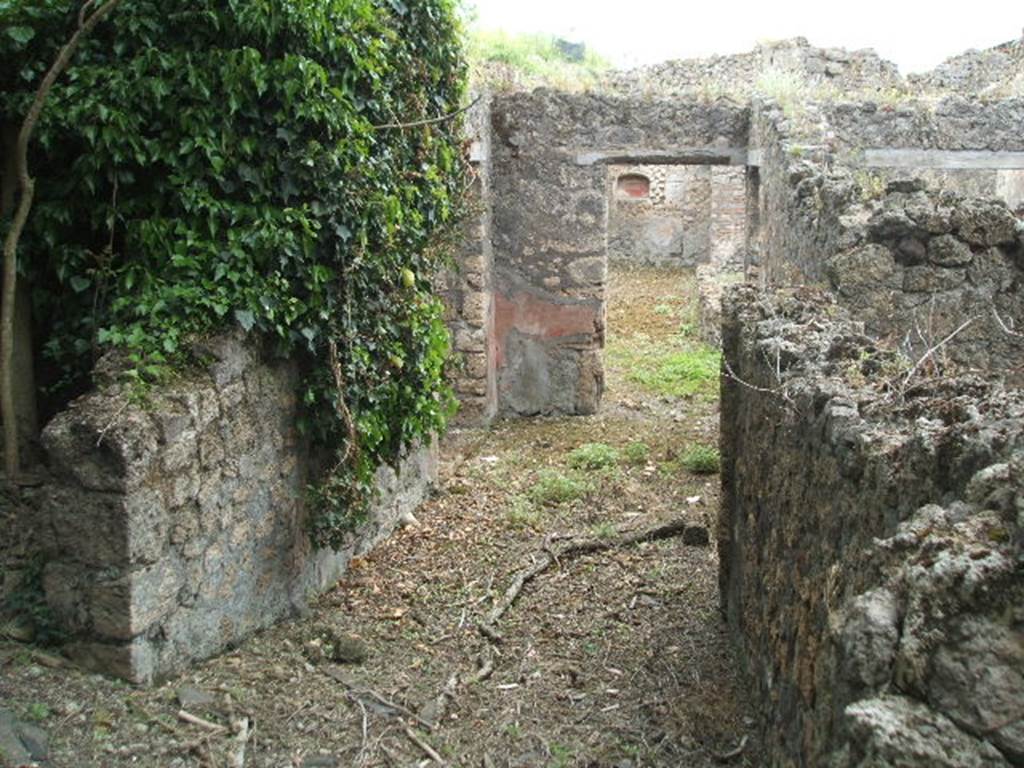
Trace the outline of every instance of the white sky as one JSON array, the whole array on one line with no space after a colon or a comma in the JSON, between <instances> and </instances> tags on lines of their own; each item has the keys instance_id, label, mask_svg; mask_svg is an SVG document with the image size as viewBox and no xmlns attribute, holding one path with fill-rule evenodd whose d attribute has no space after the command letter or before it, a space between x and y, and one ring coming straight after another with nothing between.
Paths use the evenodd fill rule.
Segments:
<instances>
[{"instance_id":1,"label":"white sky","mask_svg":"<svg viewBox=\"0 0 1024 768\"><path fill-rule=\"evenodd\" d=\"M984 48L1020 37L1024 23L1023 0L844 0L787 0L758 2L706 0L700 3L664 0L465 0L467 5L476 9L477 27L484 29L503 29L509 32L542 32L584 42L619 66L651 63L668 59L733 53L750 50L757 41L803 36L819 47L874 48L880 55L896 63L904 73L930 69L946 58L970 48Z\"/></svg>"}]
</instances>

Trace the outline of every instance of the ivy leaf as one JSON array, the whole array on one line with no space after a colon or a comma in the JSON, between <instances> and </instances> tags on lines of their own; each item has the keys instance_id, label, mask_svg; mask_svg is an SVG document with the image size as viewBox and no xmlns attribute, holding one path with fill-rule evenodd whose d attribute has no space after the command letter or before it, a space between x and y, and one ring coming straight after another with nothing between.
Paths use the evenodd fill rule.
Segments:
<instances>
[{"instance_id":1,"label":"ivy leaf","mask_svg":"<svg viewBox=\"0 0 1024 768\"><path fill-rule=\"evenodd\" d=\"M90 287L91 281L87 278L79 275L75 275L70 278L70 284L73 290L77 293L82 293Z\"/></svg>"},{"instance_id":2,"label":"ivy leaf","mask_svg":"<svg viewBox=\"0 0 1024 768\"><path fill-rule=\"evenodd\" d=\"M35 36L35 31L32 27L18 26L10 27L6 30L8 36L20 44L24 45L31 41Z\"/></svg>"},{"instance_id":3,"label":"ivy leaf","mask_svg":"<svg viewBox=\"0 0 1024 768\"><path fill-rule=\"evenodd\" d=\"M251 331L255 324L255 318L253 313L248 310L235 310L235 318L246 332Z\"/></svg>"}]
</instances>

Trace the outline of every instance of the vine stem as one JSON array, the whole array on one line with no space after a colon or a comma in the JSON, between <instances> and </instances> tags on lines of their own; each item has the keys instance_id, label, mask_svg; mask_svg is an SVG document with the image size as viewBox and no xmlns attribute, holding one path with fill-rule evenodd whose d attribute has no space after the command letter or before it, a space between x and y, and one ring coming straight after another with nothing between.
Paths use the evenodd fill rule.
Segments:
<instances>
[{"instance_id":1,"label":"vine stem","mask_svg":"<svg viewBox=\"0 0 1024 768\"><path fill-rule=\"evenodd\" d=\"M481 100L483 96L477 96L471 103L453 112L441 116L403 123L399 122L371 126L374 130L393 129L402 129L441 123L452 119L470 110L478 104Z\"/></svg>"},{"instance_id":2,"label":"vine stem","mask_svg":"<svg viewBox=\"0 0 1024 768\"><path fill-rule=\"evenodd\" d=\"M336 343L333 338L328 340L329 363L331 367L337 393L337 410L346 428L348 441L343 455L339 461L337 467L341 467L350 463L354 464L358 457L358 436L354 420L346 402L346 390L344 377L341 367Z\"/></svg>"},{"instance_id":3,"label":"vine stem","mask_svg":"<svg viewBox=\"0 0 1024 768\"><path fill-rule=\"evenodd\" d=\"M66 70L82 40L107 16L114 10L121 0L109 0L98 7L95 0L86 0L79 12L79 22L77 30L62 48L41 82L19 132L15 147L14 166L19 183L20 199L4 243L3 258L3 287L0 311L0 413L4 426L4 469L9 482L17 481L20 469L17 417L13 395L13 371L14 323L17 271L17 247L30 213L34 196L35 182L29 174L27 154L31 137L37 125L47 98L58 77ZM87 17L86 13L90 7L95 8Z\"/></svg>"}]
</instances>

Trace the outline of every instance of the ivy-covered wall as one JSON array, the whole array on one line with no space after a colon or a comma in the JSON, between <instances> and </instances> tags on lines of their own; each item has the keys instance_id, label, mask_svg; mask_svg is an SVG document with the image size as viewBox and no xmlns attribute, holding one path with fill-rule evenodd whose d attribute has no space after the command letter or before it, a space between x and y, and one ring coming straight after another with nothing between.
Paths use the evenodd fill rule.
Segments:
<instances>
[{"instance_id":1,"label":"ivy-covered wall","mask_svg":"<svg viewBox=\"0 0 1024 768\"><path fill-rule=\"evenodd\" d=\"M453 404L443 376L449 341L431 281L449 253L445 238L454 238L465 180L461 128L464 70L453 0L134 0L122 3L85 43L51 95L29 154L38 194L20 254L22 278L32 288L41 399L48 417L90 386L94 362L110 350L119 352L122 374L142 392L204 362L195 353L195 340L236 327L270 341L273 352L300 367L300 428L327 448L334 471L316 482L313 533L320 544L338 544L367 508L375 470L442 426ZM58 0L13 0L0 4L0 122L18 125L46 67L76 25L77 6Z\"/></svg>"}]
</instances>

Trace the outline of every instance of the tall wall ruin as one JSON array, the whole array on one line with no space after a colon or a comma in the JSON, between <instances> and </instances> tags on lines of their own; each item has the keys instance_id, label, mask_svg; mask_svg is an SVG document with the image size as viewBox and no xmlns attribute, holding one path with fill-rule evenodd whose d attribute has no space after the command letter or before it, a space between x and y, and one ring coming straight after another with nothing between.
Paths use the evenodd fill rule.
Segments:
<instances>
[{"instance_id":1,"label":"tall wall ruin","mask_svg":"<svg viewBox=\"0 0 1024 768\"><path fill-rule=\"evenodd\" d=\"M1019 616L1024 515L1024 414L1019 386L1024 372L1024 226L1004 200L962 194L974 184L998 180L998 165L1019 163L1019 100L986 104L956 100L928 109L910 105L892 120L869 107L842 107L794 117L767 103L755 106L752 135L758 159L760 224L753 265L763 292L748 286L728 291L724 300L722 442L724 496L719 529L723 609L738 640L751 682L759 690L766 764L848 768L874 766L999 766L1024 764L1024 729L1012 703L1024 699L1024 624ZM907 152L924 166L872 166Z\"/></svg>"},{"instance_id":2,"label":"tall wall ruin","mask_svg":"<svg viewBox=\"0 0 1024 768\"><path fill-rule=\"evenodd\" d=\"M909 370L892 349L877 341L827 293L803 289L772 298L747 287L732 291L725 303L722 421L723 499L718 532L723 608L758 696L764 764L848 768L874 766L1009 766L1024 761L1024 730L1018 711L1024 692L1021 555L1024 547L1024 395L978 377L906 379Z\"/></svg>"},{"instance_id":3,"label":"tall wall ruin","mask_svg":"<svg viewBox=\"0 0 1024 768\"><path fill-rule=\"evenodd\" d=\"M647 177L657 195L660 167L684 157L707 184L707 260L698 269L704 329L712 340L724 329L722 440L724 500L719 531L723 607L759 696L765 764L857 768L879 765L1023 765L1021 726L1011 703L1024 697L1020 571L1024 413L1019 388L1024 358L1024 244L1020 217L1022 100L807 104L796 110L757 100L749 106L703 98L673 99L541 93L499 97L494 115L493 276L498 411L507 415L591 412L603 329L602 226L614 244L615 179L624 173ZM799 46L772 55L825 62L823 76L861 88L889 70L868 56L820 56Z\"/></svg>"},{"instance_id":4,"label":"tall wall ruin","mask_svg":"<svg viewBox=\"0 0 1024 768\"><path fill-rule=\"evenodd\" d=\"M748 126L748 110L728 102L705 104L538 91L495 98L493 110L492 167L494 340L498 410L500 414L524 416L545 413L591 414L598 408L603 387L601 355L604 336L604 300L609 212L607 165L707 165L744 161Z\"/></svg>"}]
</instances>

